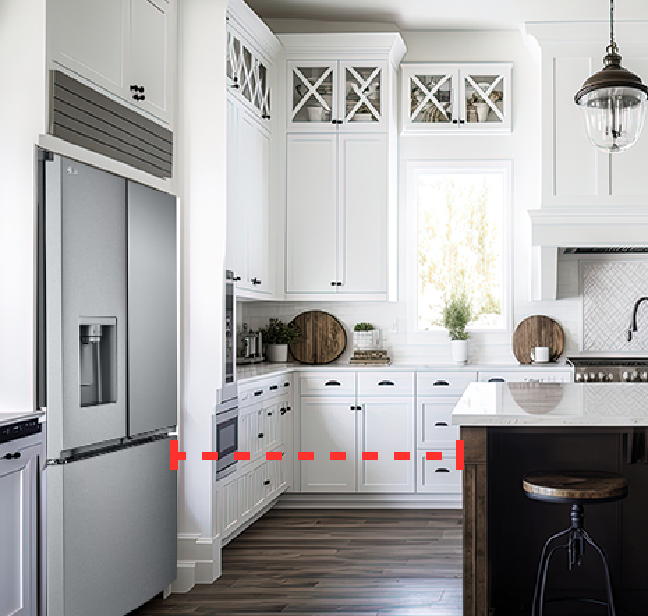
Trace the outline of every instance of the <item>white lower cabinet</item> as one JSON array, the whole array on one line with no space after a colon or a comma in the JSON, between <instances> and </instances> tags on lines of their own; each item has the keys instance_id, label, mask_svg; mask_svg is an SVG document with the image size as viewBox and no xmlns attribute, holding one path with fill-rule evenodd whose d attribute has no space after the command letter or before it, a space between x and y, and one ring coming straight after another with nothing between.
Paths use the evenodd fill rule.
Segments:
<instances>
[{"instance_id":1,"label":"white lower cabinet","mask_svg":"<svg viewBox=\"0 0 648 616\"><path fill-rule=\"evenodd\" d=\"M332 396L302 396L300 412L301 424L300 436L301 452L314 452L314 459L300 462L302 492L356 492L355 473L356 449L356 405L355 396L336 397ZM346 460L330 460L330 452L345 452Z\"/></svg>"},{"instance_id":2,"label":"white lower cabinet","mask_svg":"<svg viewBox=\"0 0 648 616\"><path fill-rule=\"evenodd\" d=\"M384 396L361 399L358 414L358 492L414 493L414 456L415 436L414 397L394 397ZM395 452L410 452L410 460L395 460ZM362 460L363 452L379 454L377 460Z\"/></svg>"},{"instance_id":3,"label":"white lower cabinet","mask_svg":"<svg viewBox=\"0 0 648 616\"><path fill-rule=\"evenodd\" d=\"M37 478L39 471L39 458L42 454L41 444L25 447L27 438L0 445L0 527L3 538L0 554L0 616L32 616L38 613L37 596L37 574L38 553L37 532L38 510ZM4 459L5 454L15 455L19 451L20 458Z\"/></svg>"},{"instance_id":4,"label":"white lower cabinet","mask_svg":"<svg viewBox=\"0 0 648 616\"><path fill-rule=\"evenodd\" d=\"M446 448L453 445L455 441L459 439L459 427L452 424L452 412L461 396L446 397L436 396L418 397L417 402L417 447L421 449L432 448Z\"/></svg>"},{"instance_id":5,"label":"white lower cabinet","mask_svg":"<svg viewBox=\"0 0 648 616\"><path fill-rule=\"evenodd\" d=\"M460 493L462 488L461 482L462 478L462 471L456 470L456 454L455 450L443 450L439 452L442 456L442 460L427 459L428 452L420 450L417 454L417 492L422 493L453 494Z\"/></svg>"}]
</instances>

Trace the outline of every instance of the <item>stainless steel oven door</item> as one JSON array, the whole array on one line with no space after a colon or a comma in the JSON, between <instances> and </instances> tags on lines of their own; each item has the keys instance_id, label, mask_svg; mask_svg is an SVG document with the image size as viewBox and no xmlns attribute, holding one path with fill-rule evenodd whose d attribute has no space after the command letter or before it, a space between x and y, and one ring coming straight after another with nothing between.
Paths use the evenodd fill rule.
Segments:
<instances>
[{"instance_id":1,"label":"stainless steel oven door","mask_svg":"<svg viewBox=\"0 0 648 616\"><path fill-rule=\"evenodd\" d=\"M215 415L214 420L213 439L214 451L218 453L218 459L215 463L215 481L234 471L236 467L236 462L233 455L238 451L238 405Z\"/></svg>"}]
</instances>

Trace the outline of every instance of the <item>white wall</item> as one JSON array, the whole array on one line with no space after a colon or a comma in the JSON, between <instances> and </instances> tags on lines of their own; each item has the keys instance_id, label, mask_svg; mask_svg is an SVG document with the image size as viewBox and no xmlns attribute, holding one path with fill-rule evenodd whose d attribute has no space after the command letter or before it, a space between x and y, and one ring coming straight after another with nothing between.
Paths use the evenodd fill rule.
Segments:
<instances>
[{"instance_id":1,"label":"white wall","mask_svg":"<svg viewBox=\"0 0 648 616\"><path fill-rule=\"evenodd\" d=\"M414 31L402 33L408 49L405 61L465 62L484 61L513 61L512 88L513 133L506 135L465 136L461 135L408 136L400 138L399 202L400 246L400 301L394 304L382 303L326 303L284 302L244 304L243 317L253 327L264 324L269 316L289 319L305 309L318 308L329 311L344 322L349 333L356 321L370 321L388 334L385 346L394 361L431 362L451 361L450 347L446 333L432 333L425 341L407 334L407 301L416 293L405 286L406 246L403 237L407 222L406 205L405 161L409 159L424 160L457 160L504 159L513 161L513 219L512 230L513 280L513 326L530 314L544 314L556 318L564 327L567 339L566 353L578 352L581 335L581 301L579 297L550 302L530 302L530 259L531 255L530 224L527 209L540 207L540 50L533 39L524 38L519 31ZM515 362L510 343L512 331L505 334L474 334L470 347L470 360L485 362ZM294 26L291 21L267 20L276 33L288 31Z\"/></svg>"},{"instance_id":2,"label":"white wall","mask_svg":"<svg viewBox=\"0 0 648 616\"><path fill-rule=\"evenodd\" d=\"M36 245L35 206L35 145L45 126L45 0L1 0L0 5L0 72L4 84L0 100L0 411L29 411L35 408L34 364L35 360L35 288L36 278L35 261Z\"/></svg>"},{"instance_id":3,"label":"white wall","mask_svg":"<svg viewBox=\"0 0 648 616\"><path fill-rule=\"evenodd\" d=\"M224 279L226 183L226 111L225 102L226 80L224 55L226 47L226 0L179 0L179 55L178 188L183 216L182 245L182 383L181 420L179 428L180 450L187 452L187 461L180 463L179 502L179 533L199 534L206 542L215 536L212 511L211 463L202 461L201 453L212 449L210 426L218 390L221 386L223 301Z\"/></svg>"}]
</instances>

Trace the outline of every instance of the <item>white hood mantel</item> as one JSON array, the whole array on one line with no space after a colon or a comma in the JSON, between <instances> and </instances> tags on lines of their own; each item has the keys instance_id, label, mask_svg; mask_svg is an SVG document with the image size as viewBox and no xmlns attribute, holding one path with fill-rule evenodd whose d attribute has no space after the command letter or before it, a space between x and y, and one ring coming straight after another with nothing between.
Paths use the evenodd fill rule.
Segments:
<instances>
[{"instance_id":1,"label":"white hood mantel","mask_svg":"<svg viewBox=\"0 0 648 616\"><path fill-rule=\"evenodd\" d=\"M648 246L648 207L618 208L585 208L581 206L573 208L545 208L529 211L532 225L532 246L537 247L621 247Z\"/></svg>"}]
</instances>

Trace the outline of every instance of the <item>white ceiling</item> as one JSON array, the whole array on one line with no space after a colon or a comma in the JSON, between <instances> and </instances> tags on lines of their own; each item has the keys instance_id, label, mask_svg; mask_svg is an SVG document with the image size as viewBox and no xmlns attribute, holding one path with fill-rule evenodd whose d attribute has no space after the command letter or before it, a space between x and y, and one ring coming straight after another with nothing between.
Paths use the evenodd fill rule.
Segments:
<instances>
[{"instance_id":1,"label":"white ceiling","mask_svg":"<svg viewBox=\"0 0 648 616\"><path fill-rule=\"evenodd\" d=\"M607 20L609 8L608 0L397 0L247 0L248 4L263 18L291 18L336 21L367 21L393 23L403 30L456 29L503 29L518 28L526 21L564 21ZM616 0L615 5L615 20L648 20L648 0Z\"/></svg>"}]
</instances>

